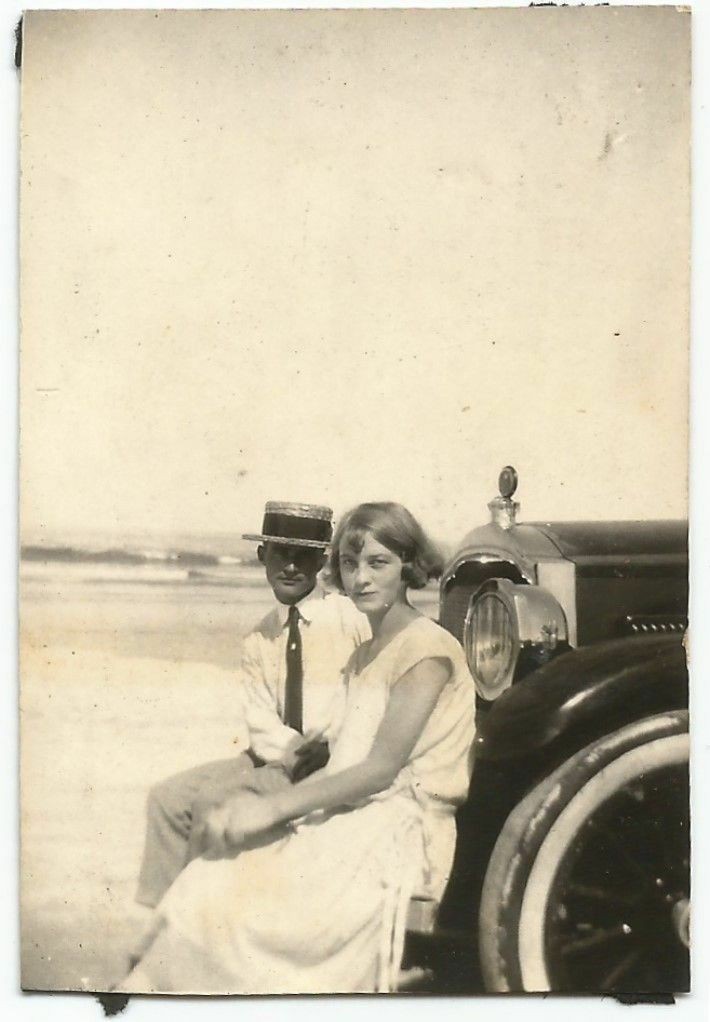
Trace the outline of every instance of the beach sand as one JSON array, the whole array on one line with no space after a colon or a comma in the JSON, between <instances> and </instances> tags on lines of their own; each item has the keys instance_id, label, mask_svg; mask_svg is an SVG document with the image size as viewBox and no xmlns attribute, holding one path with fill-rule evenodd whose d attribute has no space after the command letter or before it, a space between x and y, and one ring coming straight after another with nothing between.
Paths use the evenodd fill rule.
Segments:
<instances>
[{"instance_id":1,"label":"beach sand","mask_svg":"<svg viewBox=\"0 0 710 1022\"><path fill-rule=\"evenodd\" d=\"M266 586L241 589L147 586L97 586L56 582L21 585L21 726L22 984L25 989L104 990L116 979L144 917L132 903L143 843L145 798L151 785L172 773L206 761L240 753L245 747L236 694L241 639L272 605ZM435 614L435 590L416 595L418 605Z\"/></svg>"}]
</instances>

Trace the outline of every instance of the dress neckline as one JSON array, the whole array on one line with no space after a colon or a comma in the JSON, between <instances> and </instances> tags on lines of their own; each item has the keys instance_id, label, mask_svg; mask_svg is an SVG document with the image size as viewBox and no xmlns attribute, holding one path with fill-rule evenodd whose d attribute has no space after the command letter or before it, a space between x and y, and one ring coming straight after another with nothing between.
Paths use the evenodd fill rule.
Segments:
<instances>
[{"instance_id":1,"label":"dress neckline","mask_svg":"<svg viewBox=\"0 0 710 1022\"><path fill-rule=\"evenodd\" d=\"M355 669L352 674L360 676L394 647L396 647L402 636L406 635L413 626L418 624L422 621L429 621L430 619L422 613L418 613L398 632L389 641L374 657L362 666L359 664L361 651L371 646L373 640L371 639L360 645L357 650L354 665Z\"/></svg>"}]
</instances>

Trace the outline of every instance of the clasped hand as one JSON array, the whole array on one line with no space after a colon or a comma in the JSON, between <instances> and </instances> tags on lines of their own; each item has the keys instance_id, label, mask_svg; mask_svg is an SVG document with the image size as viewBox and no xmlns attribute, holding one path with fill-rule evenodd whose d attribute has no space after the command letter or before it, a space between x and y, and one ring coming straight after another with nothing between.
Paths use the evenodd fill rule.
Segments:
<instances>
[{"instance_id":1,"label":"clasped hand","mask_svg":"<svg viewBox=\"0 0 710 1022\"><path fill-rule=\"evenodd\" d=\"M294 784L304 779L323 767L328 763L330 755L328 741L323 738L322 731L311 729L303 735L297 735L287 750L281 763Z\"/></svg>"},{"instance_id":2,"label":"clasped hand","mask_svg":"<svg viewBox=\"0 0 710 1022\"><path fill-rule=\"evenodd\" d=\"M279 821L273 797L245 791L228 799L221 805L211 810L206 817L203 832L203 849L208 857L218 858L240 849L249 839L274 827Z\"/></svg>"}]
</instances>

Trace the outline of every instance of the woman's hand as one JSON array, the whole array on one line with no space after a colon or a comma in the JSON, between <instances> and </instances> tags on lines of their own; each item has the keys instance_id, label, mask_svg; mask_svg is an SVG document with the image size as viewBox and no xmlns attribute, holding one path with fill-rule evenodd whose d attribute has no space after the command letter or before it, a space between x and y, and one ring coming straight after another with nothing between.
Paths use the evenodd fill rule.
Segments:
<instances>
[{"instance_id":1,"label":"woman's hand","mask_svg":"<svg viewBox=\"0 0 710 1022\"><path fill-rule=\"evenodd\" d=\"M280 821L272 797L246 791L233 796L208 814L204 825L203 836L203 849L208 858L217 858L240 849L252 837L269 830Z\"/></svg>"}]
</instances>

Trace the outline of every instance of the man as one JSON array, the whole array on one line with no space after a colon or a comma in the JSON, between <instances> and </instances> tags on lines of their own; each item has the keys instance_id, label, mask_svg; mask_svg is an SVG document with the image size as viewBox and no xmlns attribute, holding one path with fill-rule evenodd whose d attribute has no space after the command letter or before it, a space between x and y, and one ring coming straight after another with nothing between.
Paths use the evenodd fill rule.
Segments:
<instances>
[{"instance_id":1,"label":"man","mask_svg":"<svg viewBox=\"0 0 710 1022\"><path fill-rule=\"evenodd\" d=\"M146 841L136 900L143 905L154 908L188 861L202 852L202 828L209 810L243 787L263 792L299 781L328 762L329 744L337 735L344 707L343 671L355 648L370 637L368 621L348 599L338 594L326 595L316 582L332 535L332 511L325 507L297 503L267 502L261 534L242 537L259 542L257 554L278 603L244 641L242 661L242 710L249 737L249 752L227 760L219 760L173 776L155 786L149 794Z\"/></svg>"}]
</instances>

